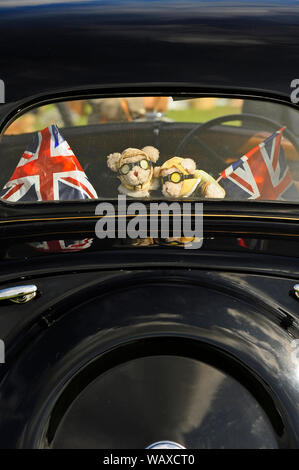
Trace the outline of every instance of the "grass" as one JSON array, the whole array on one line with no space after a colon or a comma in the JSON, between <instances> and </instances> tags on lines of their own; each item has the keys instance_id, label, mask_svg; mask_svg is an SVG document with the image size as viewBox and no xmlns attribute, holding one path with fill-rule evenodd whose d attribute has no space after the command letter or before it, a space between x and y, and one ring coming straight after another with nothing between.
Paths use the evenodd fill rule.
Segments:
<instances>
[{"instance_id":1,"label":"grass","mask_svg":"<svg viewBox=\"0 0 299 470\"><path fill-rule=\"evenodd\" d=\"M233 107L227 106L220 106L212 109L200 110L201 109L190 108L183 110L167 110L166 116L173 120L177 122L205 122L218 117L230 114L238 114L241 112L240 108ZM237 125L241 121L234 121L233 124ZM231 125L231 123L227 123L227 124Z\"/></svg>"},{"instance_id":2,"label":"grass","mask_svg":"<svg viewBox=\"0 0 299 470\"><path fill-rule=\"evenodd\" d=\"M194 108L188 108L184 110L169 110L166 112L166 116L171 119L175 122L189 122L202 123L218 117L230 114L237 114L241 112L240 108L229 106L219 106L211 109L204 109L202 110ZM50 112L55 110L55 104L51 104L41 107L42 113L36 117L35 127L38 131L42 126L40 120L44 112ZM83 115L78 117L76 121L77 126L87 125L88 119L88 115ZM240 125L240 121L235 121L225 124L236 125L236 126ZM91 111L87 107L86 112ZM60 117L58 110L57 112L58 116Z\"/></svg>"}]
</instances>

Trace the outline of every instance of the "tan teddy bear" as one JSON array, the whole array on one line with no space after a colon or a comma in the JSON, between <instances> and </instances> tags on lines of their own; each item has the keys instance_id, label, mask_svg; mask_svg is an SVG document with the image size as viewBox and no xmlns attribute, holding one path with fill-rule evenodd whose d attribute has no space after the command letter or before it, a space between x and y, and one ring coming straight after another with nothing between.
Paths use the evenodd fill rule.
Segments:
<instances>
[{"instance_id":1,"label":"tan teddy bear","mask_svg":"<svg viewBox=\"0 0 299 470\"><path fill-rule=\"evenodd\" d=\"M163 195L168 198L184 198L194 196L198 193L206 198L225 198L225 191L216 181L212 176L202 170L197 170L195 161L189 158L173 157L165 162L161 167L156 167L154 171L155 176L161 178L162 190Z\"/></svg>"},{"instance_id":2,"label":"tan teddy bear","mask_svg":"<svg viewBox=\"0 0 299 470\"><path fill-rule=\"evenodd\" d=\"M142 149L128 148L121 153L112 153L107 158L107 165L112 171L117 172L121 183L118 189L120 193L133 197L149 197L150 193L150 190L158 188L158 180L154 176L153 164L159 159L159 152L155 147L147 146Z\"/></svg>"}]
</instances>

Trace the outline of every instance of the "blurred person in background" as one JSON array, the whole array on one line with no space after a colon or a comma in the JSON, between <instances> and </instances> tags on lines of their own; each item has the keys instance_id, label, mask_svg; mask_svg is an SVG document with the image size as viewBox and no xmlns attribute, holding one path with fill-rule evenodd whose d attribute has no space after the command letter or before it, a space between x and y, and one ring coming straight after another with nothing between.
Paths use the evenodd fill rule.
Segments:
<instances>
[{"instance_id":1,"label":"blurred person in background","mask_svg":"<svg viewBox=\"0 0 299 470\"><path fill-rule=\"evenodd\" d=\"M93 124L111 122L122 122L126 121L128 122L136 120L146 120L149 113L164 113L167 111L168 103L168 97L129 97L127 98L116 98L94 99L88 100L88 104L91 106L92 110L88 118L88 123Z\"/></svg>"},{"instance_id":2,"label":"blurred person in background","mask_svg":"<svg viewBox=\"0 0 299 470\"><path fill-rule=\"evenodd\" d=\"M114 98L94 99L88 100L88 104L90 105L92 110L88 118L88 124L94 124L110 122L116 122L131 121L145 116L144 98L132 97L130 98Z\"/></svg>"}]
</instances>

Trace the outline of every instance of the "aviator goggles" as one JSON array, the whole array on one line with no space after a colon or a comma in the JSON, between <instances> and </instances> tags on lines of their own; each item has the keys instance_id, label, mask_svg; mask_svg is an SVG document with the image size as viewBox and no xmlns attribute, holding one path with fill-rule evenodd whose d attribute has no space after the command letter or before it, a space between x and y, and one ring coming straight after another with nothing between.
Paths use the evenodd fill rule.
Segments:
<instances>
[{"instance_id":1,"label":"aviator goggles","mask_svg":"<svg viewBox=\"0 0 299 470\"><path fill-rule=\"evenodd\" d=\"M144 170L146 170L150 168L151 167L151 163L150 161L146 159L142 159L142 160L136 162L128 163L124 163L118 170L121 175L126 175L136 166L138 166Z\"/></svg>"},{"instance_id":2,"label":"aviator goggles","mask_svg":"<svg viewBox=\"0 0 299 470\"><path fill-rule=\"evenodd\" d=\"M162 185L166 183L168 181L177 184L186 179L193 179L196 177L193 175L185 175L179 172L174 172L164 177L161 177L161 181Z\"/></svg>"}]
</instances>

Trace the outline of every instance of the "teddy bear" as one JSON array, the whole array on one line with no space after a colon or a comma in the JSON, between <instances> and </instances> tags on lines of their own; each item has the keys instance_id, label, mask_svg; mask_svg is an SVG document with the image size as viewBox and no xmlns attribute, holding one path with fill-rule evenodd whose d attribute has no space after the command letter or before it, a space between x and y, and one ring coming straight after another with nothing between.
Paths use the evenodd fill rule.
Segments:
<instances>
[{"instance_id":1,"label":"teddy bear","mask_svg":"<svg viewBox=\"0 0 299 470\"><path fill-rule=\"evenodd\" d=\"M202 170L197 170L195 161L190 158L173 157L165 162L161 167L156 167L154 171L154 177L161 177L162 193L167 198L184 198L197 195L203 196L206 198L225 198L225 191L211 175Z\"/></svg>"},{"instance_id":2,"label":"teddy bear","mask_svg":"<svg viewBox=\"0 0 299 470\"><path fill-rule=\"evenodd\" d=\"M107 156L107 164L110 169L116 173L121 182L120 186L118 187L119 193L134 197L149 197L150 191L159 187L159 183L158 179L154 177L154 171L153 164L159 159L159 150L151 146L147 146L141 149L128 148L121 153L116 152Z\"/></svg>"}]
</instances>

